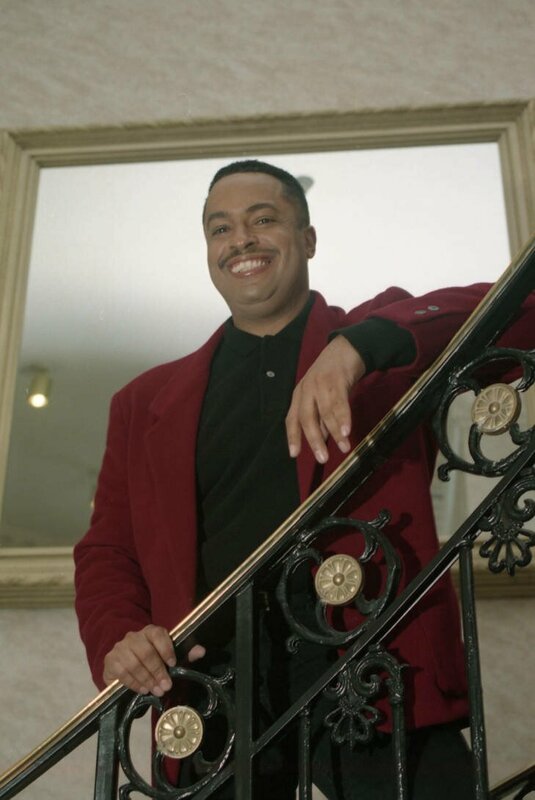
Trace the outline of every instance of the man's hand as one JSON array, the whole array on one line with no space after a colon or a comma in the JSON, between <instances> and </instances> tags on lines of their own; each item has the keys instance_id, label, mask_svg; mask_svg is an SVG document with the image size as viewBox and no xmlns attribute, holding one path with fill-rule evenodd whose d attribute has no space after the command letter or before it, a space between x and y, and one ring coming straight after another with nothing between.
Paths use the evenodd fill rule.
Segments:
<instances>
[{"instance_id":1,"label":"man's hand","mask_svg":"<svg viewBox=\"0 0 535 800\"><path fill-rule=\"evenodd\" d=\"M349 395L352 388L365 373L365 365L358 351L342 336L337 336L324 349L296 387L294 391L290 408L286 418L287 437L290 455L295 458L301 450L303 432L318 462L324 464L328 458L328 451L324 441L330 435L344 454L350 451L349 436L352 422Z\"/></svg>"},{"instance_id":2,"label":"man's hand","mask_svg":"<svg viewBox=\"0 0 535 800\"><path fill-rule=\"evenodd\" d=\"M176 658L171 638L164 628L153 625L149 625L137 632L130 632L114 646L104 659L103 679L107 686L116 679L125 686L140 694L146 694L150 692L159 698L172 687L172 683L166 667L176 666ZM200 645L194 645L188 652L187 658L190 663L205 656L205 649Z\"/></svg>"}]
</instances>

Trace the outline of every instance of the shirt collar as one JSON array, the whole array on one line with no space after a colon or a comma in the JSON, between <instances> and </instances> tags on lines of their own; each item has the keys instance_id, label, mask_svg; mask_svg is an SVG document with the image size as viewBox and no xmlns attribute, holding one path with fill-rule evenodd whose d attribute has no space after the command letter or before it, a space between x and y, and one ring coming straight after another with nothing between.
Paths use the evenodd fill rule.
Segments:
<instances>
[{"instance_id":1,"label":"shirt collar","mask_svg":"<svg viewBox=\"0 0 535 800\"><path fill-rule=\"evenodd\" d=\"M242 355L247 355L260 346L261 339L266 337L258 336L241 330L235 327L231 317L225 323L223 341L223 347L227 346L236 352ZM308 317L314 301L314 294L312 291L304 307L299 314L278 333L274 336L268 337L279 341L287 340L301 342Z\"/></svg>"}]
</instances>

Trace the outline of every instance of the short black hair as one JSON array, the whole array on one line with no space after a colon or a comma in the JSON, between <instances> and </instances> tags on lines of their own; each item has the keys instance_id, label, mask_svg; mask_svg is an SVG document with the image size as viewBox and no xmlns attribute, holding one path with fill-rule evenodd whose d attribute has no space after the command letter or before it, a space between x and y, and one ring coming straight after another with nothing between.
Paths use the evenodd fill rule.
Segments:
<instances>
[{"instance_id":1,"label":"short black hair","mask_svg":"<svg viewBox=\"0 0 535 800\"><path fill-rule=\"evenodd\" d=\"M218 181L227 176L238 173L261 173L269 175L275 178L282 184L284 193L287 197L296 207L298 214L298 224L303 227L310 225L310 217L308 205L303 187L294 176L285 170L269 163L254 159L233 162L221 168L216 172L209 185L209 193Z\"/></svg>"}]
</instances>

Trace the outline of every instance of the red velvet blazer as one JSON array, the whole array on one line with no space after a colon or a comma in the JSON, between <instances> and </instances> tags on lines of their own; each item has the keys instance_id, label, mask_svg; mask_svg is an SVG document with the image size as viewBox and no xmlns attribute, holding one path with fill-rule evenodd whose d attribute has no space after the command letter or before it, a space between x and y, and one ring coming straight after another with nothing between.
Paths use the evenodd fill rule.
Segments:
<instances>
[{"instance_id":1,"label":"red velvet blazer","mask_svg":"<svg viewBox=\"0 0 535 800\"><path fill-rule=\"evenodd\" d=\"M191 609L194 601L197 551L195 452L198 421L212 356L223 332L220 328L199 350L179 360L147 371L116 394L112 400L108 436L90 530L75 548L77 612L95 683L102 689L103 656L129 631L140 629L150 622L172 629ZM417 358L410 366L375 373L362 380L353 397L353 444L357 443L392 406L448 342L488 287L478 286L460 290L448 288L415 300L402 290L393 288L346 314L317 296L307 323L296 376L300 379L326 344L330 331L372 316L387 318L412 331L417 345ZM448 577L435 586L420 608L412 612L389 643L389 649L410 667L406 670L408 724L422 726L462 717L467 711L463 659L456 600ZM352 512L360 519L372 519L384 507L393 515L388 531L403 560L403 587L435 553L437 545L429 489L435 452L428 429L422 425L356 495ZM340 464L342 457L334 445L327 465L320 470L306 446L297 463L301 499L306 499L319 480ZM525 313L504 342L526 346L535 336ZM351 539L342 537L334 546L341 551L352 551Z\"/></svg>"}]
</instances>

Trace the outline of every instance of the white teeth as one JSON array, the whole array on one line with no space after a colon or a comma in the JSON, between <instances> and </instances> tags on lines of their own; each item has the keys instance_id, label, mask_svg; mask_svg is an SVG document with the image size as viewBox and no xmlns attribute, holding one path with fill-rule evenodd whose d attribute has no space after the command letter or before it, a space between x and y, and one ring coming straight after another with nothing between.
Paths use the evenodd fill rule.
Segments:
<instances>
[{"instance_id":1,"label":"white teeth","mask_svg":"<svg viewBox=\"0 0 535 800\"><path fill-rule=\"evenodd\" d=\"M233 273L241 273L254 270L264 266L264 265L269 262L265 259L251 259L239 262L231 267L230 271Z\"/></svg>"}]
</instances>

